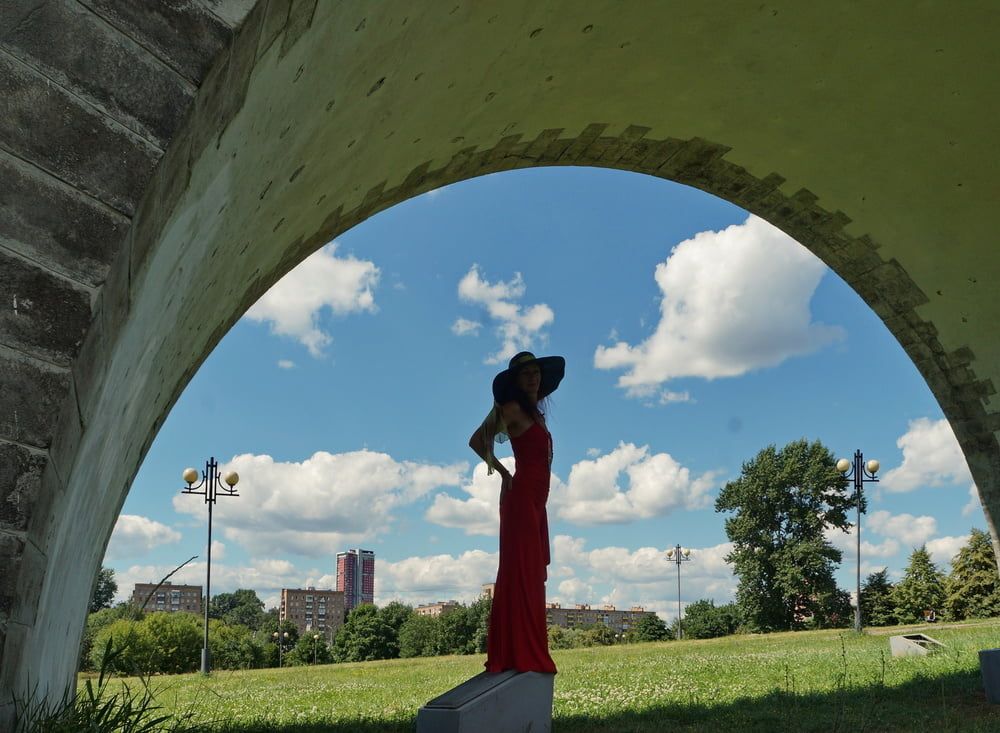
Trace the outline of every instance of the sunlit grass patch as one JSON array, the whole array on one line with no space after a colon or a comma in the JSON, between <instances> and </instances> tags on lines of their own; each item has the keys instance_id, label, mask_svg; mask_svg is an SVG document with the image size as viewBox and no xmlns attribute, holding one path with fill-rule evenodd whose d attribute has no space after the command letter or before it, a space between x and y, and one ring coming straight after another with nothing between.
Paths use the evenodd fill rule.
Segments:
<instances>
[{"instance_id":1,"label":"sunlit grass patch","mask_svg":"<svg viewBox=\"0 0 1000 733\"><path fill-rule=\"evenodd\" d=\"M978 669L978 649L1000 646L1000 621L984 625L933 629L927 632L947 647L932 656L892 659L886 634L856 635L848 630L738 636L704 641L666 642L556 651L552 654L559 668L555 686L554 729L568 731L658 731L670 726L691 730L935 730L1000 730L1000 712L985 704ZM340 731L411 730L417 709L426 701L482 670L482 656L458 656L236 672L216 672L208 679L195 674L156 678L157 703L178 714L190 713L200 728L223 731Z\"/></svg>"}]
</instances>

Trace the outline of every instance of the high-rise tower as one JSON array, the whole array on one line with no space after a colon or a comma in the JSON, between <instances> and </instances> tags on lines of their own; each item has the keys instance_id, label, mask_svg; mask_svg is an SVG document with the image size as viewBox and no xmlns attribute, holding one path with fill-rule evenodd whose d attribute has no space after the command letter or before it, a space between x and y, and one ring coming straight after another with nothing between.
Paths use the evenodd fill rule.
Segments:
<instances>
[{"instance_id":1,"label":"high-rise tower","mask_svg":"<svg viewBox=\"0 0 1000 733\"><path fill-rule=\"evenodd\" d=\"M336 590L344 592L344 610L348 611L362 604L374 602L375 555L373 551L360 549L353 549L337 554L337 583Z\"/></svg>"}]
</instances>

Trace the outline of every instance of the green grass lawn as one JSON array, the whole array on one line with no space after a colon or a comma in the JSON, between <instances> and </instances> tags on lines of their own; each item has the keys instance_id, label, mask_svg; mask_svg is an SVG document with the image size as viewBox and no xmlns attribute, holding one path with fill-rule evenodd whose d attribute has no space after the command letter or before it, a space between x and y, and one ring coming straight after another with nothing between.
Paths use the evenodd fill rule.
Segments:
<instances>
[{"instance_id":1,"label":"green grass lawn","mask_svg":"<svg viewBox=\"0 0 1000 733\"><path fill-rule=\"evenodd\" d=\"M986 704L978 669L978 649L1000 647L1000 620L984 624L933 628L926 632L948 647L932 656L892 659L886 632L858 636L849 631L823 631L728 637L714 640L652 643L553 652L559 671L555 681L554 731L707 731L1000 731L1000 707ZM153 678L158 703L178 714L191 713L199 728L237 733L284 731L289 732L412 731L416 712L424 702L482 670L482 655L215 673L208 679L193 675Z\"/></svg>"}]
</instances>

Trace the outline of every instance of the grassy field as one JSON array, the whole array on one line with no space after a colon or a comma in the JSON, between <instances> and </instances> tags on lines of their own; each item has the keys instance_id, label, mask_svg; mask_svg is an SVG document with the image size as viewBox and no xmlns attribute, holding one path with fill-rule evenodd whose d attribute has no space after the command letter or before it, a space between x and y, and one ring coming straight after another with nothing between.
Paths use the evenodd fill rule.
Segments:
<instances>
[{"instance_id":1,"label":"grassy field","mask_svg":"<svg viewBox=\"0 0 1000 733\"><path fill-rule=\"evenodd\" d=\"M986 704L979 676L977 650L1000 646L1000 621L977 625L929 628L928 633L948 647L933 656L892 659L886 633L856 635L846 630L729 637L725 639L627 645L553 652L559 671L555 683L554 730L563 732L746 731L1000 731L1000 707ZM411 731L418 706L481 670L483 657L467 656L218 673L207 679L195 674L153 679L158 703L178 714L190 713L201 728L232 733L283 732Z\"/></svg>"}]
</instances>

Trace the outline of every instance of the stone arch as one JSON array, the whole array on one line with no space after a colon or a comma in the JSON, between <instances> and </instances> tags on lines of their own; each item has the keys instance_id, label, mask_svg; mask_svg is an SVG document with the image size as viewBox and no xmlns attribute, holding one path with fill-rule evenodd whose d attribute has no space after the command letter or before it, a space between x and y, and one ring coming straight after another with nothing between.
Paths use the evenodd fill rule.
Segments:
<instances>
[{"instance_id":1,"label":"stone arch","mask_svg":"<svg viewBox=\"0 0 1000 733\"><path fill-rule=\"evenodd\" d=\"M641 172L691 185L726 199L772 222L817 254L866 300L912 357L955 429L980 490L994 542L1000 503L1000 414L990 400L1000 367L1000 351L989 335L1000 306L987 290L1000 258L984 243L996 188L989 167L997 146L977 100L991 99L992 69L962 75L972 59L984 59L996 26L951 8L910 10L911 35L899 39L891 11L872 7L845 18L788 3L742 9L694 3L690 8L581 9L574 3L525 4L498 11L477 4L319 3L315 0L259 0L229 36L202 79L187 71L188 86L197 83L186 119L165 130L106 106L119 138L155 137L163 156L124 156L122 179L66 175L62 181L111 208L97 232L125 234L106 272L87 289L57 288L50 318L78 318L59 349L6 321L0 357L0 383L20 386L1 398L24 414L0 434L14 473L18 500L0 535L6 571L0 590L4 700L33 686L55 697L73 680L76 646L91 582L136 469L173 403L203 360L239 316L278 278L324 243L375 213L421 192L487 173L542 165L591 165ZM956 101L947 82L955 78L967 102ZM250 6L249 2L205 2L207 7ZM41 256L18 256L27 271ZM102 17L128 32L128 21ZM901 113L911 126L899 132Z\"/></svg>"}]
</instances>

